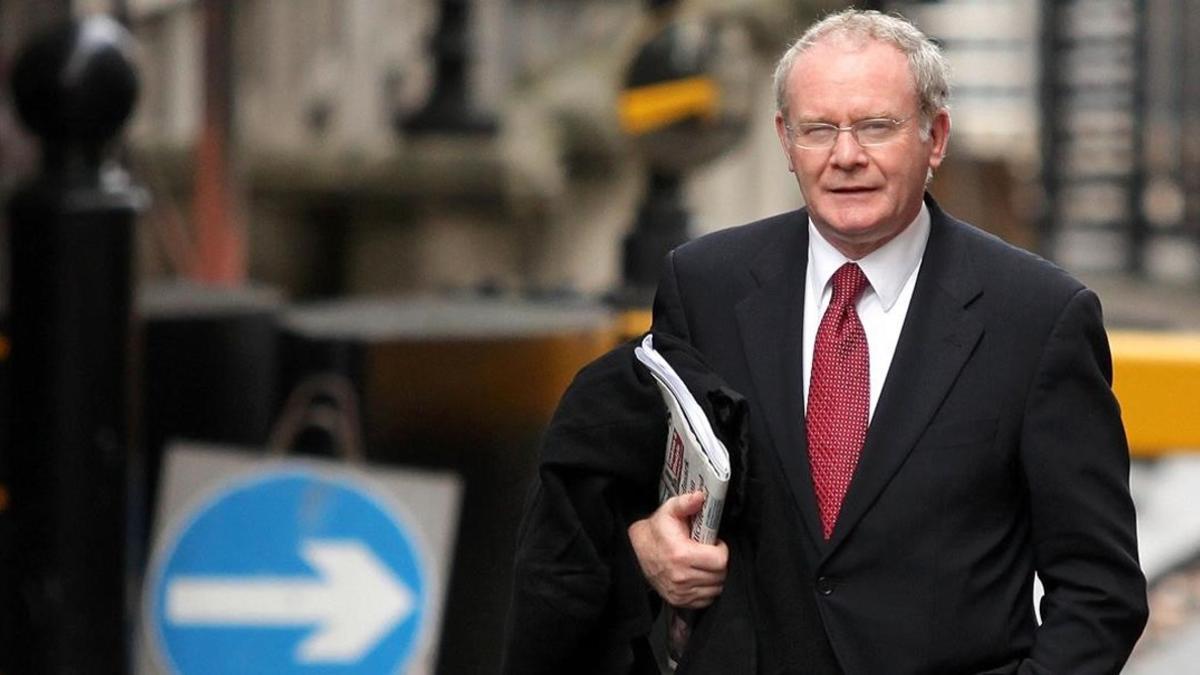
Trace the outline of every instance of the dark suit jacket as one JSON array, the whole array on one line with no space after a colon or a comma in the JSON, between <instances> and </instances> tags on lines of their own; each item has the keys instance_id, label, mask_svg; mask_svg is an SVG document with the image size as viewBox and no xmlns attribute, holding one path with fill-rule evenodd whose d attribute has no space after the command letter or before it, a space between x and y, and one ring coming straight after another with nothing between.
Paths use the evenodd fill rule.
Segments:
<instances>
[{"instance_id":1,"label":"dark suit jacket","mask_svg":"<svg viewBox=\"0 0 1200 675\"><path fill-rule=\"evenodd\" d=\"M686 339L750 405L750 460L759 466L747 491L747 541L731 548L730 569L749 566L755 592L752 621L760 628L758 672L803 672L794 665L806 649L821 649L826 636L793 629L798 593L812 593L840 667L849 675L1010 672L1067 674L1118 673L1147 620L1145 582L1137 560L1134 512L1128 489L1128 453L1118 408L1110 389L1111 362L1097 297L1061 269L946 215L927 197L933 223L910 308L832 539L823 541L808 465L802 395L802 325L807 253L807 213L802 210L704 236L675 250L667 259L655 301L654 329ZM697 630L719 633L724 597L703 617ZM1035 570L1046 588L1038 626L1031 602Z\"/></svg>"}]
</instances>

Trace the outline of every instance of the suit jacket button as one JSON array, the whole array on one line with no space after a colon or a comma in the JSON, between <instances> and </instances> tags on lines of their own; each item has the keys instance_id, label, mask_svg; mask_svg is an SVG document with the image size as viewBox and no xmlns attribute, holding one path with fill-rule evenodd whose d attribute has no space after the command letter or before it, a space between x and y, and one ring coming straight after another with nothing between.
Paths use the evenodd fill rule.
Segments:
<instances>
[{"instance_id":1,"label":"suit jacket button","mask_svg":"<svg viewBox=\"0 0 1200 675\"><path fill-rule=\"evenodd\" d=\"M828 596L832 594L834 589L834 585L833 581L826 577L819 577L816 583L816 589L822 596Z\"/></svg>"}]
</instances>

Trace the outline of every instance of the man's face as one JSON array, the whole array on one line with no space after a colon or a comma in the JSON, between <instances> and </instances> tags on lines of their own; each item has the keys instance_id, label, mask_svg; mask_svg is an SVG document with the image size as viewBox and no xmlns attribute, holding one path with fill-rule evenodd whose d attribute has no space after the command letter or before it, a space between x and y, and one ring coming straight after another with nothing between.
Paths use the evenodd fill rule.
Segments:
<instances>
[{"instance_id":1,"label":"man's face","mask_svg":"<svg viewBox=\"0 0 1200 675\"><path fill-rule=\"evenodd\" d=\"M814 223L824 237L850 259L858 259L885 244L905 228L919 212L928 170L938 168L945 152L950 126L948 111L942 110L935 115L928 139L921 139L919 101L906 56L893 46L873 40L857 41L834 36L816 44L797 58L787 81L789 120L776 114L776 129ZM807 149L796 146L787 127L808 122L824 122L844 127L867 118L906 119L894 139L883 145L861 147L850 132L841 132L830 149Z\"/></svg>"}]
</instances>

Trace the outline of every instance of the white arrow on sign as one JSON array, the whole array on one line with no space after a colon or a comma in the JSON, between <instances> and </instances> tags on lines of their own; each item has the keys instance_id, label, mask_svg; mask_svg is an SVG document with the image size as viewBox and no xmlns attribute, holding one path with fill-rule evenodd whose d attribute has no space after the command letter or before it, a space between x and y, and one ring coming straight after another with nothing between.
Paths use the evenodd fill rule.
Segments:
<instances>
[{"instance_id":1,"label":"white arrow on sign","mask_svg":"<svg viewBox=\"0 0 1200 675\"><path fill-rule=\"evenodd\" d=\"M213 576L179 576L170 581L167 588L165 613L168 621L178 625L284 627L316 624L317 628L297 647L296 658L301 663L351 663L359 661L398 623L414 611L414 594L361 542L354 540L308 540L303 543L301 555L318 573L318 577L255 576L251 577Z\"/></svg>"}]
</instances>

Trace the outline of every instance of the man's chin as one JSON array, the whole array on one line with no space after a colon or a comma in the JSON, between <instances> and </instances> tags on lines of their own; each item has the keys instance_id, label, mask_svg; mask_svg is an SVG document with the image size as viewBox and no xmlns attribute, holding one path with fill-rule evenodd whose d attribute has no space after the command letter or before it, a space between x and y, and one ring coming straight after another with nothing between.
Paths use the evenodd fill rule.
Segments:
<instances>
[{"instance_id":1,"label":"man's chin","mask_svg":"<svg viewBox=\"0 0 1200 675\"><path fill-rule=\"evenodd\" d=\"M851 220L860 220L880 217L886 206L883 193L878 190L859 190L861 191L826 192L820 197L825 210L836 216Z\"/></svg>"},{"instance_id":2,"label":"man's chin","mask_svg":"<svg viewBox=\"0 0 1200 675\"><path fill-rule=\"evenodd\" d=\"M829 228L841 239L848 242L864 242L869 241L885 228L883 223L884 219L879 217L877 213L864 212L860 213L840 213L838 218L828 220Z\"/></svg>"},{"instance_id":3,"label":"man's chin","mask_svg":"<svg viewBox=\"0 0 1200 675\"><path fill-rule=\"evenodd\" d=\"M824 226L818 226L818 230L825 239L845 255L855 259L872 251L891 238L887 233L890 229L882 218L869 218L864 215L860 218L842 218L826 221Z\"/></svg>"}]
</instances>

